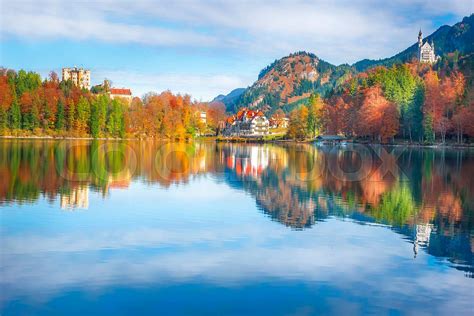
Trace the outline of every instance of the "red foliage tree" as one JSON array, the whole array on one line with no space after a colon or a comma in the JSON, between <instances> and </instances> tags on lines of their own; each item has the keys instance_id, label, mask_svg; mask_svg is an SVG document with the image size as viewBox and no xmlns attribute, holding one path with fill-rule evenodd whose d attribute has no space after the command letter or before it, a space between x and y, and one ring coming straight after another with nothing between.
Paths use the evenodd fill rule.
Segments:
<instances>
[{"instance_id":1,"label":"red foliage tree","mask_svg":"<svg viewBox=\"0 0 474 316\"><path fill-rule=\"evenodd\" d=\"M360 136L371 136L372 138L376 138L380 141L385 142L389 139L397 134L399 127L399 116L397 108L395 104L389 101L383 96L381 88L379 86L375 86L366 89L364 93L364 99L359 116L358 131Z\"/></svg>"}]
</instances>

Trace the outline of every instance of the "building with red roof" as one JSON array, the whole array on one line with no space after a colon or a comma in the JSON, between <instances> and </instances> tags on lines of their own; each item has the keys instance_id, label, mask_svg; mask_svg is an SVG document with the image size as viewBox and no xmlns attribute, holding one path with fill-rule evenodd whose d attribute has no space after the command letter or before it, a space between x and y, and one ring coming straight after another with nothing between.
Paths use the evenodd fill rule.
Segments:
<instances>
[{"instance_id":1,"label":"building with red roof","mask_svg":"<svg viewBox=\"0 0 474 316\"><path fill-rule=\"evenodd\" d=\"M118 98L123 100L127 102L127 104L130 104L133 98L131 90L126 88L110 88L108 92L109 95L112 100Z\"/></svg>"},{"instance_id":2,"label":"building with red roof","mask_svg":"<svg viewBox=\"0 0 474 316\"><path fill-rule=\"evenodd\" d=\"M261 110L251 110L245 108L238 110L237 114L227 118L226 123L226 127L224 131L224 135L229 136L254 137L263 136L269 134L269 121Z\"/></svg>"}]
</instances>

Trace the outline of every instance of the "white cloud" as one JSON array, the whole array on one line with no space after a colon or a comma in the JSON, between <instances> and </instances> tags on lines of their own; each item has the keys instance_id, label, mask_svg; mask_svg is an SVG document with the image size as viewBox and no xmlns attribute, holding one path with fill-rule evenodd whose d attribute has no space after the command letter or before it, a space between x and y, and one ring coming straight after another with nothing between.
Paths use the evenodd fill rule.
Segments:
<instances>
[{"instance_id":1,"label":"white cloud","mask_svg":"<svg viewBox=\"0 0 474 316\"><path fill-rule=\"evenodd\" d=\"M3 301L8 302L20 298L28 303L48 300L71 289L81 289L88 292L106 290L115 286L137 287L192 283L196 280L203 284L231 287L268 281L294 281L315 284L327 284L349 296L372 298L380 306L389 308L407 301L420 303L409 307L413 311L426 312L427 308L423 303L426 299L436 303L428 309L445 308L445 304L456 302L457 310L470 310L469 292L473 283L460 272L453 269L442 270L436 265L430 265L431 258L422 252L417 259L418 263L412 260L411 244L404 241L401 236L384 227L359 225L353 222L332 219L320 223L313 229L300 232L292 231L280 226L260 226L253 223L235 225L230 222L219 221L201 226L177 228L151 228L135 230L117 231L103 228L99 234L89 235L83 232L70 233L54 236L45 236L40 234L3 236L2 258L0 265L2 276L0 284L5 291ZM105 260L100 254L105 248L109 252Z\"/></svg>"},{"instance_id":2,"label":"white cloud","mask_svg":"<svg viewBox=\"0 0 474 316\"><path fill-rule=\"evenodd\" d=\"M31 38L70 38L78 40L94 39L111 42L167 46L188 46L210 47L243 51L252 54L284 54L301 49L312 51L333 63L352 62L364 58L380 58L394 54L415 42L418 28L423 27L427 34L439 26L432 23L436 17L451 15L456 19L473 12L472 0L441 1L398 0L381 3L377 1L274 1L204 1L188 0L166 1L113 1L109 0L93 1L4 1L2 5L2 34Z\"/></svg>"},{"instance_id":3,"label":"white cloud","mask_svg":"<svg viewBox=\"0 0 474 316\"><path fill-rule=\"evenodd\" d=\"M290 0L272 1L177 0L171 1L150 1L146 0L124 1L101 0L97 1L25 0L14 1L0 0L0 38L12 37L29 40L34 43L49 40L96 41L117 44L131 44L168 49L185 52L180 58L194 57L199 64L198 51L201 55L211 50L213 55L231 59L237 56L249 64L251 59L269 61L299 50L309 51L334 64L352 63L364 58L378 59L390 56L415 43L418 30L421 26L426 36L439 27L439 20L446 21L448 15L453 23L473 11L472 0L434 1L411 0L377 1L321 1ZM158 72L154 69L134 70L127 72L108 69L94 69L93 79L98 83L105 77L112 79L116 85L132 88L135 95L140 96L149 91L162 91L168 89L177 93L187 93L198 99L209 100L221 93L227 93L235 88L248 86L252 83L258 70L245 74L243 69L223 70L217 62L211 70L204 65L196 65L199 72L188 73L187 66L177 65L176 72ZM126 63L133 68L133 55ZM264 68L264 64L255 67ZM104 61L97 60L98 65Z\"/></svg>"},{"instance_id":4,"label":"white cloud","mask_svg":"<svg viewBox=\"0 0 474 316\"><path fill-rule=\"evenodd\" d=\"M148 92L159 92L169 90L174 93L189 94L195 99L203 101L210 101L217 95L223 92L228 92L237 87L245 87L251 83L252 77L246 78L228 74L183 74L161 73L146 73L130 71L106 70L94 70L94 78L110 78L115 87L133 87L132 93L136 96L141 96Z\"/></svg>"},{"instance_id":5,"label":"white cloud","mask_svg":"<svg viewBox=\"0 0 474 316\"><path fill-rule=\"evenodd\" d=\"M86 2L70 7L66 4L62 5L55 1L47 1L43 7L38 0L37 6L27 2L15 2L11 1L2 7L2 27L3 33L29 38L63 38L81 40L91 39L116 43L135 43L155 45L174 46L184 45L191 46L213 46L217 43L216 39L208 35L196 33L191 30L175 30L159 27L111 21L107 19L106 11L101 12L95 9L92 2Z\"/></svg>"}]
</instances>

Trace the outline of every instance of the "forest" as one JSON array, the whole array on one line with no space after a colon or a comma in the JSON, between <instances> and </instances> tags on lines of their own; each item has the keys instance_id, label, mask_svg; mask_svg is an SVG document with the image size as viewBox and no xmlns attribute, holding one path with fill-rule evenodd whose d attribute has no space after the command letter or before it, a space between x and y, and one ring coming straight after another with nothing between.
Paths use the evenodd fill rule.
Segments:
<instances>
[{"instance_id":1,"label":"forest","mask_svg":"<svg viewBox=\"0 0 474 316\"><path fill-rule=\"evenodd\" d=\"M111 100L107 94L95 94L88 90L79 88L73 85L71 81L60 81L56 73L51 72L46 80L42 80L39 74L31 72L0 69L0 136L34 136L111 138L140 137L149 137L174 140L183 140L192 138L198 135L214 133L219 121L223 121L225 117L225 109L223 105L218 103L210 104L192 101L190 95L175 95L168 91L159 94L149 93L142 98L135 97L130 104L120 99ZM206 124L199 119L200 111L205 111L207 115Z\"/></svg>"},{"instance_id":2,"label":"forest","mask_svg":"<svg viewBox=\"0 0 474 316\"><path fill-rule=\"evenodd\" d=\"M289 125L286 137L297 140L311 139L319 135L343 135L349 138L383 143L392 142L396 139L428 144L449 142L464 143L474 137L474 95L471 72L464 70L470 68L469 64L461 69L459 60L444 59L434 66L415 62L396 64L389 68L380 66L352 76L322 97L314 92L305 103L289 113ZM175 95L168 91L159 94L149 93L141 98L135 97L130 103L120 99L111 100L107 93L96 93L76 87L69 81L60 81L56 73L52 72L43 80L38 73L0 69L0 136L42 136L65 137L120 138L144 138L148 137L172 140L182 140L191 139L199 135L215 135L219 129L219 122L225 121L226 113L224 104L217 102L206 103L193 101L189 95ZM202 110L207 113L207 121L203 122L199 115ZM280 109L273 114L283 116L284 112Z\"/></svg>"},{"instance_id":3,"label":"forest","mask_svg":"<svg viewBox=\"0 0 474 316\"><path fill-rule=\"evenodd\" d=\"M390 68L379 67L357 74L338 87L326 98L322 98L318 95L312 95L304 105L292 111L289 115L288 137L295 139L308 139L321 134L342 135L352 138L364 139L375 142L390 142L397 138L422 143L444 143L448 140L459 143L465 142L466 138L474 138L474 101L472 87L472 79L450 63L434 66L414 62L394 65Z\"/></svg>"}]
</instances>

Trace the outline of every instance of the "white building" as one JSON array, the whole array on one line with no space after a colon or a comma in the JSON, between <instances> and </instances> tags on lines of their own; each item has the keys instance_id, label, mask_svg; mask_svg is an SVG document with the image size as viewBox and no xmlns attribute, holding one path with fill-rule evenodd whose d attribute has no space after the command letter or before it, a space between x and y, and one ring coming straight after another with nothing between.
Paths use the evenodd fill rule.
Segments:
<instances>
[{"instance_id":1,"label":"white building","mask_svg":"<svg viewBox=\"0 0 474 316\"><path fill-rule=\"evenodd\" d=\"M256 111L245 109L241 109L237 114L232 116L227 119L224 135L229 136L257 137L267 135L269 134L269 122L261 110Z\"/></svg>"},{"instance_id":2,"label":"white building","mask_svg":"<svg viewBox=\"0 0 474 316\"><path fill-rule=\"evenodd\" d=\"M72 68L62 68L62 80L64 81L71 80L74 85L85 89L90 89L90 81L91 83L90 75L90 70L85 69L81 68L74 67Z\"/></svg>"},{"instance_id":3,"label":"white building","mask_svg":"<svg viewBox=\"0 0 474 316\"><path fill-rule=\"evenodd\" d=\"M199 120L202 122L200 123L207 124L207 113L204 111L200 111L198 112Z\"/></svg>"},{"instance_id":4,"label":"white building","mask_svg":"<svg viewBox=\"0 0 474 316\"><path fill-rule=\"evenodd\" d=\"M418 37L418 58L421 63L430 63L430 64L434 63L438 60L439 56L436 56L435 53L434 43L432 40L431 45L427 41L423 44L422 33L420 29Z\"/></svg>"}]
</instances>

